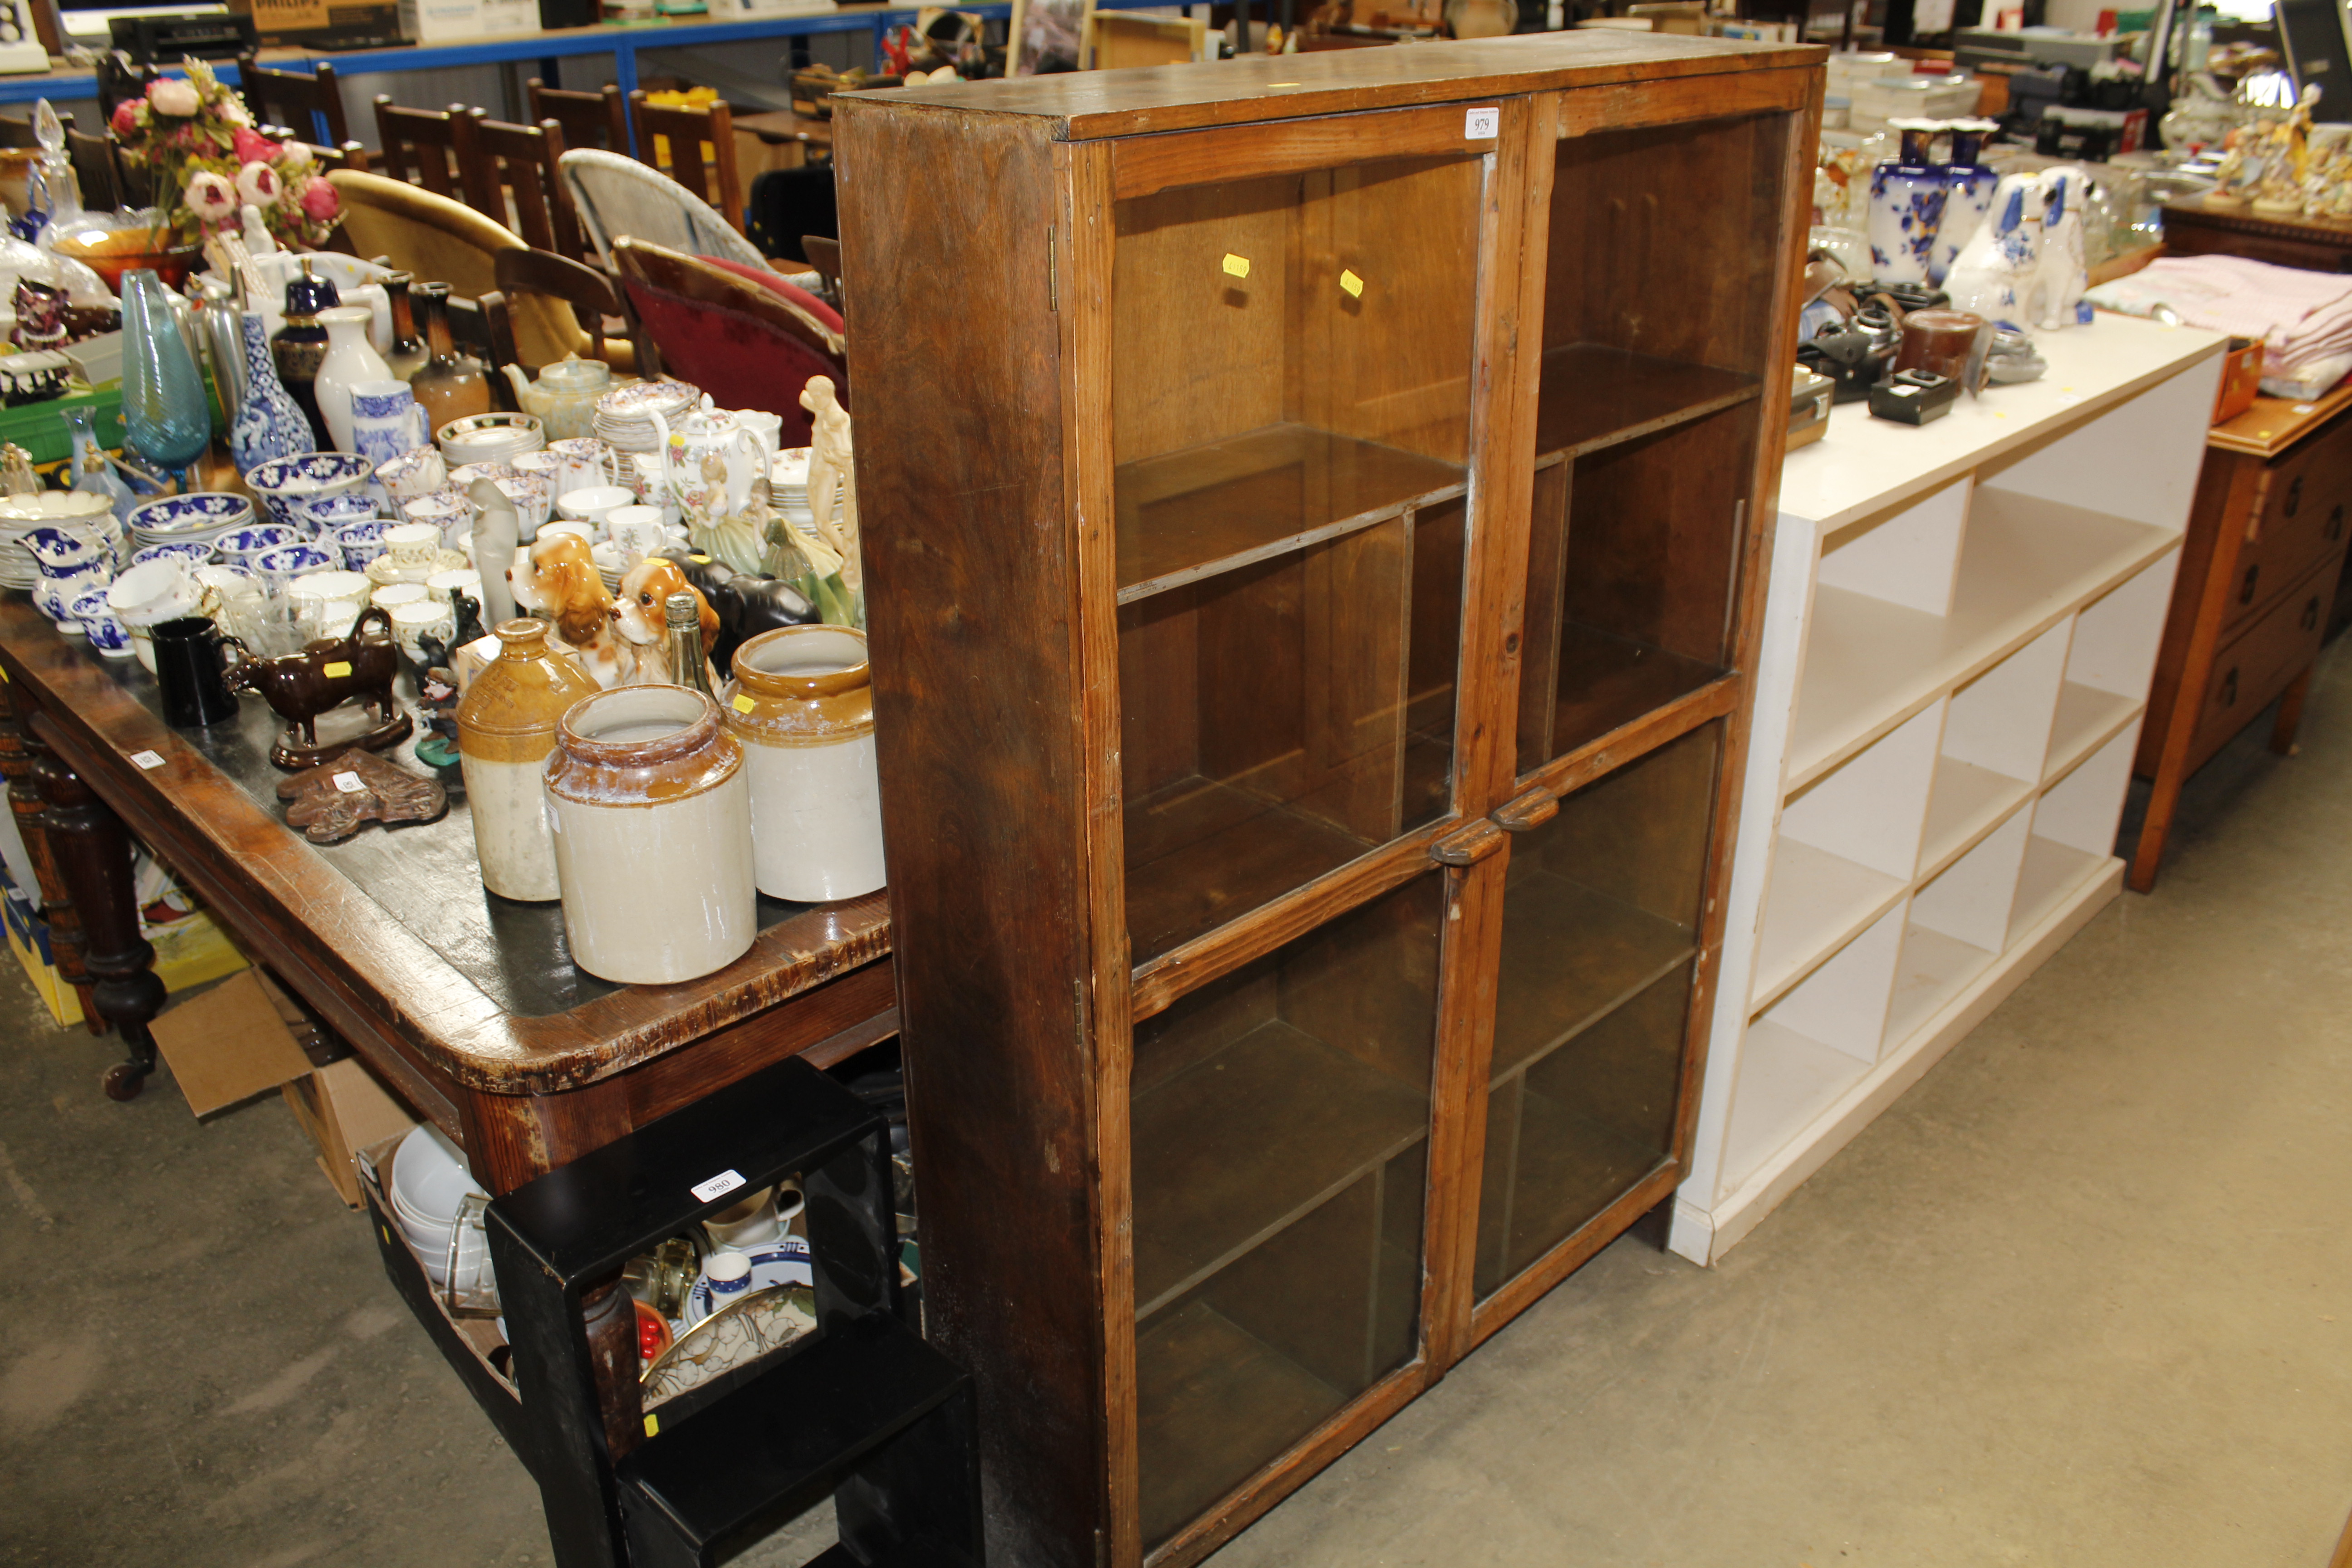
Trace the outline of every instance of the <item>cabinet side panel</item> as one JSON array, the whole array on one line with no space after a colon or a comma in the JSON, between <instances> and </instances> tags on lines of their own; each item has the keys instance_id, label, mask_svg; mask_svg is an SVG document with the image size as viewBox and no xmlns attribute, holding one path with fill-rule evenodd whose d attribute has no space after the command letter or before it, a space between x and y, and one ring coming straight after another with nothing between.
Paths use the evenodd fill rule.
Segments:
<instances>
[{"instance_id":1,"label":"cabinet side panel","mask_svg":"<svg viewBox=\"0 0 2352 1568\"><path fill-rule=\"evenodd\" d=\"M1103 1320L1092 1187L1099 1159L1090 1094L1088 901L1079 853L1083 821L1075 542L1064 492L1058 321L1049 299L1049 230L1059 206L1051 146L1035 122L856 104L835 119L845 286L863 323L849 350L879 759L914 1156L919 1174L928 1334L978 1381L990 1558L1058 1567L1093 1563L1104 1521Z\"/></svg>"}]
</instances>

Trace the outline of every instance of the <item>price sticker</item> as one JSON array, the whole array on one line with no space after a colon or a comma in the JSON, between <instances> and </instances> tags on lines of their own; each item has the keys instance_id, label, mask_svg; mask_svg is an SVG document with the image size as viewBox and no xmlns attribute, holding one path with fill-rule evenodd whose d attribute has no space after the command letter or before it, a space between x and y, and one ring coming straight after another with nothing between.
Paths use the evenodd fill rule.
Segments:
<instances>
[{"instance_id":1,"label":"price sticker","mask_svg":"<svg viewBox=\"0 0 2352 1568\"><path fill-rule=\"evenodd\" d=\"M332 679L347 678L352 674L352 667L348 661L332 661L322 666L322 673L326 678Z\"/></svg>"},{"instance_id":2,"label":"price sticker","mask_svg":"<svg viewBox=\"0 0 2352 1568\"><path fill-rule=\"evenodd\" d=\"M165 760L162 755L152 750L145 750L131 754L130 760L143 770L152 770L163 766Z\"/></svg>"},{"instance_id":3,"label":"price sticker","mask_svg":"<svg viewBox=\"0 0 2352 1568\"><path fill-rule=\"evenodd\" d=\"M1361 298L1365 285L1361 278L1350 269L1343 269L1339 279L1339 284L1342 289L1352 298Z\"/></svg>"},{"instance_id":4,"label":"price sticker","mask_svg":"<svg viewBox=\"0 0 2352 1568\"><path fill-rule=\"evenodd\" d=\"M1251 265L1248 259L1234 254L1227 253L1223 259L1222 267L1224 273L1236 278L1244 279L1249 275Z\"/></svg>"},{"instance_id":5,"label":"price sticker","mask_svg":"<svg viewBox=\"0 0 2352 1568\"><path fill-rule=\"evenodd\" d=\"M1499 136L1499 108L1489 107L1467 110L1465 119L1465 141L1495 140Z\"/></svg>"},{"instance_id":6,"label":"price sticker","mask_svg":"<svg viewBox=\"0 0 2352 1568\"><path fill-rule=\"evenodd\" d=\"M745 1185L745 1180L737 1170L730 1169L690 1187L690 1191L698 1201L707 1203Z\"/></svg>"},{"instance_id":7,"label":"price sticker","mask_svg":"<svg viewBox=\"0 0 2352 1568\"><path fill-rule=\"evenodd\" d=\"M360 793L366 787L356 772L345 771L331 774L331 781L341 793Z\"/></svg>"},{"instance_id":8,"label":"price sticker","mask_svg":"<svg viewBox=\"0 0 2352 1568\"><path fill-rule=\"evenodd\" d=\"M753 700L745 694L739 694L732 700L730 705L739 712L748 714L753 710L756 705Z\"/></svg>"}]
</instances>

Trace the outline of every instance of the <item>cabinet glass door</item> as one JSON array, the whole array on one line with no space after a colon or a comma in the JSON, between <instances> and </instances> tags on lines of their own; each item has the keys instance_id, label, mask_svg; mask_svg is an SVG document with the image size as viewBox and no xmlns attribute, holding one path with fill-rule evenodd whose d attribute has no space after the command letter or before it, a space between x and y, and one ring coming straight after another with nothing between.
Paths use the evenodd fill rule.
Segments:
<instances>
[{"instance_id":1,"label":"cabinet glass door","mask_svg":"<svg viewBox=\"0 0 2352 1568\"><path fill-rule=\"evenodd\" d=\"M1449 153L1163 190L1115 204L1111 355L1127 911L1132 958L1141 964L1450 811L1483 156Z\"/></svg>"},{"instance_id":2,"label":"cabinet glass door","mask_svg":"<svg viewBox=\"0 0 2352 1568\"><path fill-rule=\"evenodd\" d=\"M1755 466L1761 388L1773 363L1784 156L1790 116L1771 114L1675 126L1592 132L1558 142L1549 234L1537 444L1538 472L1531 525L1517 763L1524 773L1706 685L1725 670L1743 522Z\"/></svg>"}]
</instances>

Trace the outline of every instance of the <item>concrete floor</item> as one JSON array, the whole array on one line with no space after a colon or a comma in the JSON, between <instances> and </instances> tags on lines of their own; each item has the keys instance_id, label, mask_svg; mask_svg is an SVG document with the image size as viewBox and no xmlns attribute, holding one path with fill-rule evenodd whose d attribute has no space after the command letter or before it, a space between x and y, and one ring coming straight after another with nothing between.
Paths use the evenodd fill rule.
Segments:
<instances>
[{"instance_id":1,"label":"concrete floor","mask_svg":"<svg viewBox=\"0 0 2352 1568\"><path fill-rule=\"evenodd\" d=\"M2322 670L2299 759L2282 763L2243 740L2200 777L2157 895L2123 897L1712 1272L1624 1238L1215 1559L1217 1567L1455 1563L1698 1568L2048 1564L2055 1568L2322 1568L2352 1502L2352 657L2337 647ZM532 1488L391 1293L362 1227L334 1201L287 1111L267 1100L197 1126L167 1079L126 1107L96 1092L112 1045L51 1028L12 964L0 968L0 1563L247 1568L543 1563L549 1552ZM762 1548L760 1564L801 1562L806 1540Z\"/></svg>"}]
</instances>

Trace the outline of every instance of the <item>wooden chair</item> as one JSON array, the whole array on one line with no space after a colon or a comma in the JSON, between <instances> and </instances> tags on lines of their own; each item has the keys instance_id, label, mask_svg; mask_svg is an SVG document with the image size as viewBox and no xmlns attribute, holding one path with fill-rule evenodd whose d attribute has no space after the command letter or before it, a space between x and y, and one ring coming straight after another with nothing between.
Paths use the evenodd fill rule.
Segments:
<instances>
[{"instance_id":1,"label":"wooden chair","mask_svg":"<svg viewBox=\"0 0 2352 1568\"><path fill-rule=\"evenodd\" d=\"M1099 12L1088 10L1080 61L1083 68L1106 69L1196 62L1211 58L1206 51L1206 19L1132 15L1123 12Z\"/></svg>"},{"instance_id":2,"label":"wooden chair","mask_svg":"<svg viewBox=\"0 0 2352 1568\"><path fill-rule=\"evenodd\" d=\"M528 114L533 124L554 119L562 128L565 146L596 148L625 155L631 152L625 100L617 85L607 83L598 93L548 88L535 77L527 83Z\"/></svg>"},{"instance_id":3,"label":"wooden chair","mask_svg":"<svg viewBox=\"0 0 2352 1568\"><path fill-rule=\"evenodd\" d=\"M68 122L66 131L66 150L79 184L85 208L94 211L110 210L126 205L129 193L117 145L110 134L88 135L74 130Z\"/></svg>"},{"instance_id":4,"label":"wooden chair","mask_svg":"<svg viewBox=\"0 0 2352 1568\"><path fill-rule=\"evenodd\" d=\"M529 126L484 119L478 119L472 135L477 153L463 164L468 202L505 223L532 247L578 262L585 254L582 229L558 163L567 146L562 126L551 119Z\"/></svg>"},{"instance_id":5,"label":"wooden chair","mask_svg":"<svg viewBox=\"0 0 2352 1568\"><path fill-rule=\"evenodd\" d=\"M496 289L478 299L486 345L495 364L517 363L535 374L541 366L522 357L513 331L512 313L515 302L530 296L561 301L570 307L583 333L616 374L629 374L653 361L625 293L604 274L585 264L540 249L502 251L494 259ZM616 323L624 335L616 338L608 334Z\"/></svg>"},{"instance_id":6,"label":"wooden chair","mask_svg":"<svg viewBox=\"0 0 2352 1568\"><path fill-rule=\"evenodd\" d=\"M801 238L803 251L811 268L824 281L825 289L836 309L842 305L840 252L838 238L804 234Z\"/></svg>"},{"instance_id":7,"label":"wooden chair","mask_svg":"<svg viewBox=\"0 0 2352 1568\"><path fill-rule=\"evenodd\" d=\"M342 150L352 141L338 79L331 64L318 61L312 73L261 67L251 54L237 59L242 95L257 121L289 127L299 139L315 145Z\"/></svg>"},{"instance_id":8,"label":"wooden chair","mask_svg":"<svg viewBox=\"0 0 2352 1568\"><path fill-rule=\"evenodd\" d=\"M740 179L730 108L723 100L703 109L672 108L650 104L644 90L630 93L630 120L636 159L668 175L688 192L718 210L739 233L744 232L744 195ZM666 163L656 153L661 142L667 142L669 157Z\"/></svg>"},{"instance_id":9,"label":"wooden chair","mask_svg":"<svg viewBox=\"0 0 2352 1568\"><path fill-rule=\"evenodd\" d=\"M615 272L661 371L690 380L725 407L762 409L781 416L782 446L806 445L811 417L797 399L811 375L831 376L845 405L849 397L842 319L822 301L761 267L697 257L624 237L614 243ZM640 361L643 374L656 373Z\"/></svg>"},{"instance_id":10,"label":"wooden chair","mask_svg":"<svg viewBox=\"0 0 2352 1568\"><path fill-rule=\"evenodd\" d=\"M29 112L21 117L0 114L0 148L15 150L37 150L39 146L34 129L32 116ZM60 110L58 115L63 125L69 132L74 123L71 113Z\"/></svg>"},{"instance_id":11,"label":"wooden chair","mask_svg":"<svg viewBox=\"0 0 2352 1568\"><path fill-rule=\"evenodd\" d=\"M457 104L440 111L413 110L397 106L388 95L377 95L374 105L381 148L378 157L383 173L446 198L473 200L478 185L473 184L473 170L480 156L477 137L483 112ZM501 219L503 207L492 205L484 210L495 221Z\"/></svg>"}]
</instances>

